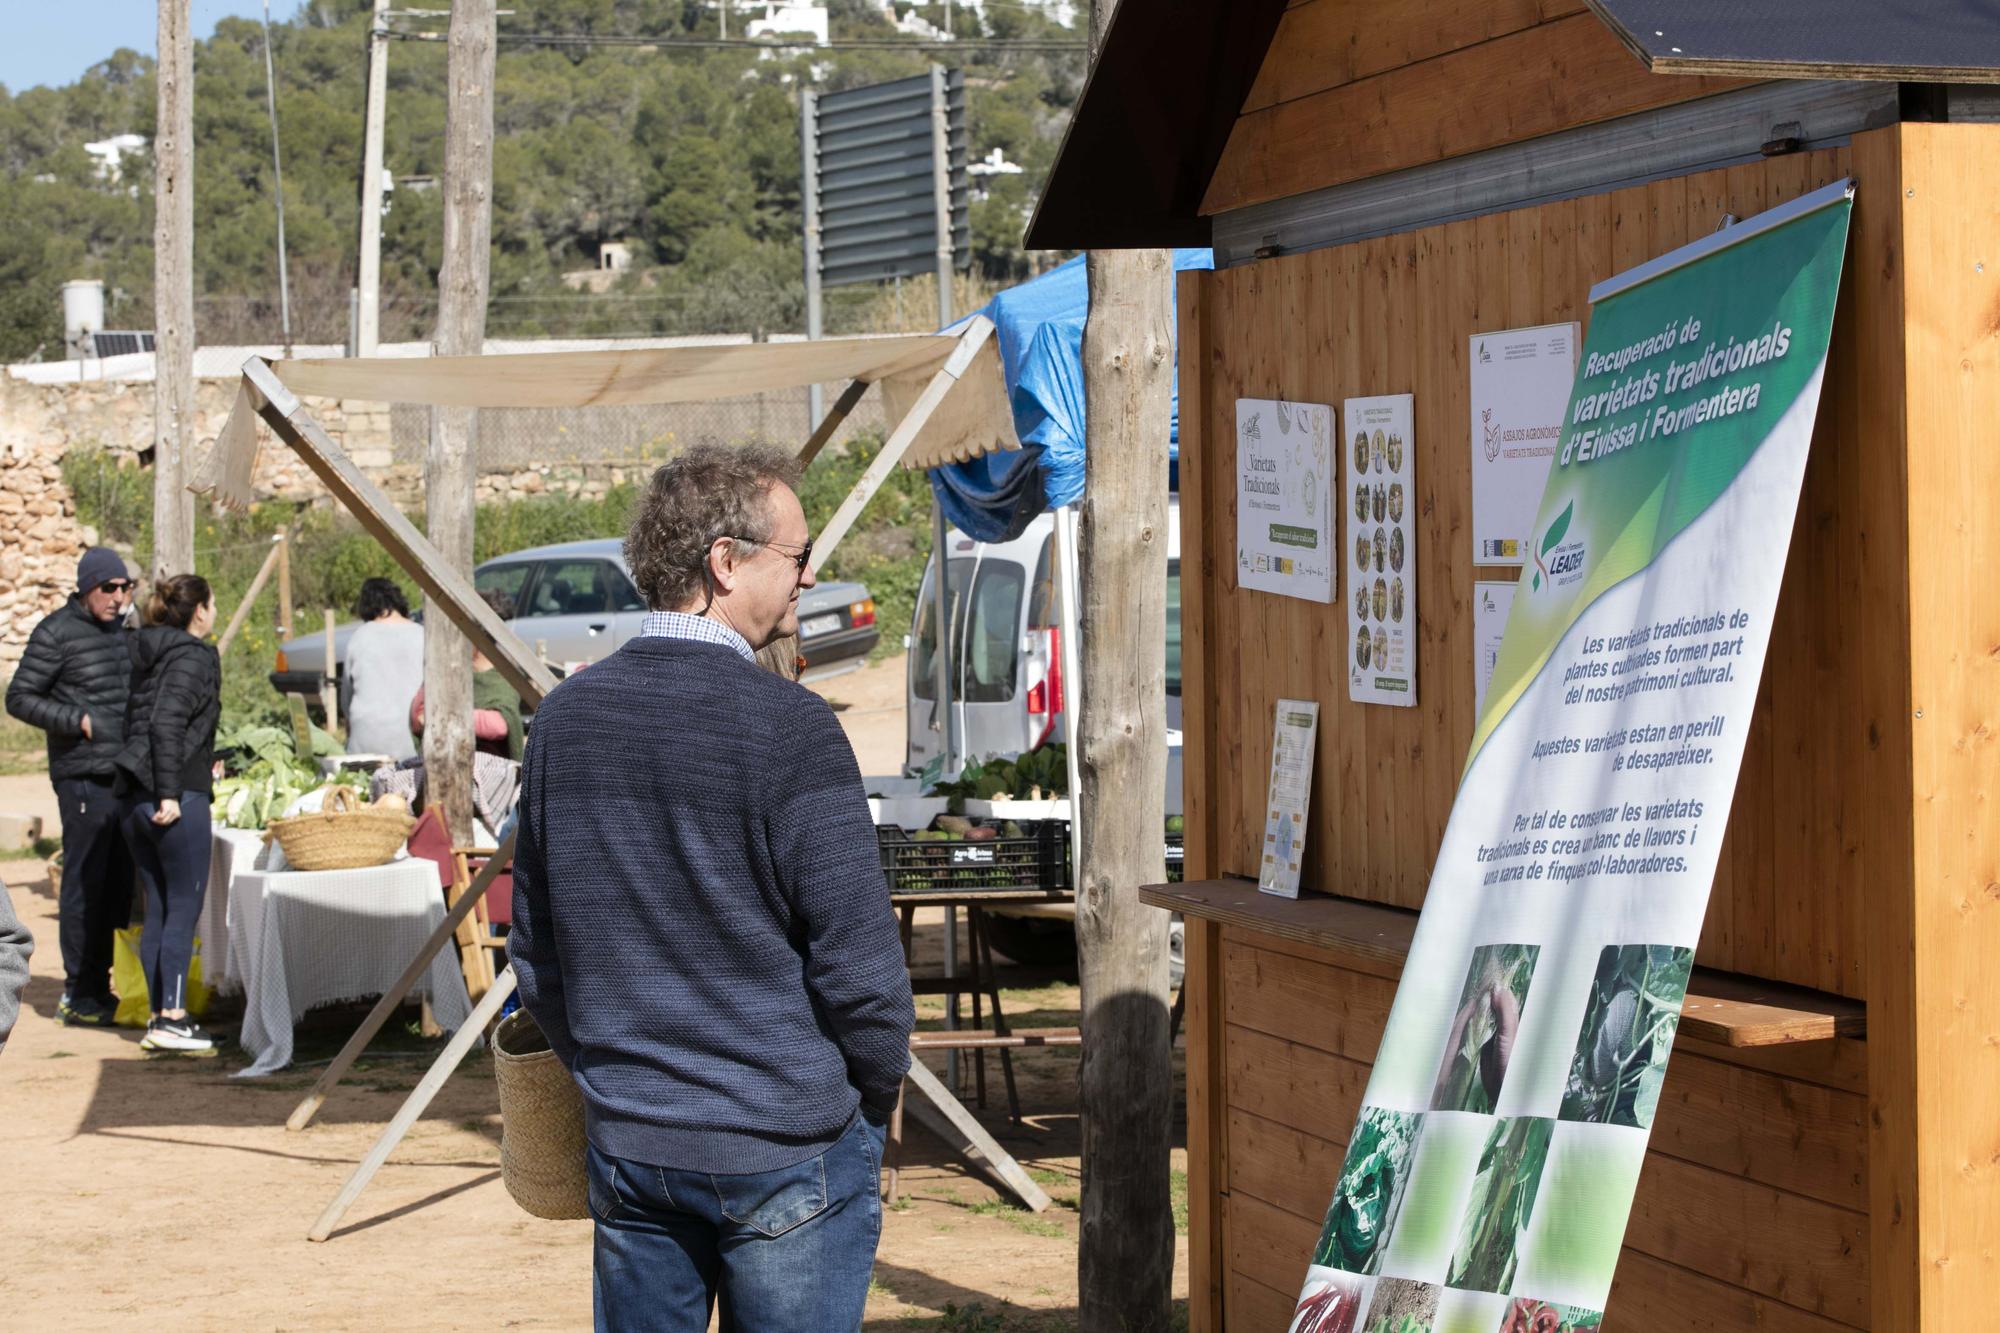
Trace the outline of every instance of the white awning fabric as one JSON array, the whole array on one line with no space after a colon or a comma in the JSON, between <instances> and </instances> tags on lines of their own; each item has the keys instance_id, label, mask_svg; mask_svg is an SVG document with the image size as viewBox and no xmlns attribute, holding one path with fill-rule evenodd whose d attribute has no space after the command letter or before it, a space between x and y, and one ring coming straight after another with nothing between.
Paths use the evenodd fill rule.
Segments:
<instances>
[{"instance_id":1,"label":"white awning fabric","mask_svg":"<svg viewBox=\"0 0 2000 1333\"><path fill-rule=\"evenodd\" d=\"M683 403L848 380L882 384L892 422L899 420L960 343L959 335L923 335L793 342L451 357L278 360L269 369L293 393L306 397L472 408L549 408ZM1016 446L997 353L989 339L965 374L956 380L905 458L905 466L926 468ZM249 503L258 444L256 391L245 379L221 434L190 486L236 508Z\"/></svg>"}]
</instances>

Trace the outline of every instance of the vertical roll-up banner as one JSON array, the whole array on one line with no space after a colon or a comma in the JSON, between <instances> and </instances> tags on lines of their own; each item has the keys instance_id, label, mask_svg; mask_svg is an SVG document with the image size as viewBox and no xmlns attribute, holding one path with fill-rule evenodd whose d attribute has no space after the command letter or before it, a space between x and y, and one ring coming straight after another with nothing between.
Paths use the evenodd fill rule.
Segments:
<instances>
[{"instance_id":1,"label":"vertical roll-up banner","mask_svg":"<svg viewBox=\"0 0 2000 1333\"><path fill-rule=\"evenodd\" d=\"M1718 860L1763 665L1821 390L1854 190L1844 180L1599 284L1554 464L1411 950L1291 1327L1294 1333L1549 1333L1597 1327L1608 1298Z\"/></svg>"}]
</instances>

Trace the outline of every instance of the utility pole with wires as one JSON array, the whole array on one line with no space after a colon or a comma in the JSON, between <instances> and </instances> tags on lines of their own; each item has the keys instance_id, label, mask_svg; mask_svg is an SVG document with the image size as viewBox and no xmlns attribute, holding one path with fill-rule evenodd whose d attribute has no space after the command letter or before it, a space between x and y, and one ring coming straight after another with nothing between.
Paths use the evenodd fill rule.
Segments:
<instances>
[{"instance_id":1,"label":"utility pole with wires","mask_svg":"<svg viewBox=\"0 0 2000 1333\"><path fill-rule=\"evenodd\" d=\"M448 30L443 239L435 349L439 355L478 355L483 349L490 271L496 13L494 0L454 0ZM472 648L463 633L440 616L425 625L425 757L427 801L441 812L455 845L470 845L472 818L473 721L472 716ZM473 560L474 478L472 452L478 417L471 408L433 408L424 477L428 538L459 573L470 578Z\"/></svg>"},{"instance_id":2,"label":"utility pole with wires","mask_svg":"<svg viewBox=\"0 0 2000 1333\"><path fill-rule=\"evenodd\" d=\"M285 236L283 183L273 55L271 37L269 0L264 0L262 20L268 108L271 129L276 209L276 228L278 271L280 291L282 340L286 355L290 356L294 342L289 301L288 267Z\"/></svg>"},{"instance_id":3,"label":"utility pole with wires","mask_svg":"<svg viewBox=\"0 0 2000 1333\"><path fill-rule=\"evenodd\" d=\"M193 442L194 414L193 351L195 334L193 300L193 50L188 0L158 0L155 161L155 265L154 544L151 573L154 580L194 571L193 495L187 490L188 458Z\"/></svg>"},{"instance_id":4,"label":"utility pole with wires","mask_svg":"<svg viewBox=\"0 0 2000 1333\"><path fill-rule=\"evenodd\" d=\"M373 0L373 13L369 32L367 88L364 123L363 163L360 190L359 245L354 343L357 356L375 356L379 344L385 113L389 32L386 23L391 0Z\"/></svg>"}]
</instances>

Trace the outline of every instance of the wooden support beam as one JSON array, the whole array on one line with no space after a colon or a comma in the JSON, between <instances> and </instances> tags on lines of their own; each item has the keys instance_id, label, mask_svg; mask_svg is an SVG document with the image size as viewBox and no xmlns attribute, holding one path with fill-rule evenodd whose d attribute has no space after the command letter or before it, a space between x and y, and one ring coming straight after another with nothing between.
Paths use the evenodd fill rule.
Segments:
<instances>
[{"instance_id":1,"label":"wooden support beam","mask_svg":"<svg viewBox=\"0 0 2000 1333\"><path fill-rule=\"evenodd\" d=\"M229 647L240 630L249 612L256 602L266 583L280 563L284 552L284 540L282 532L273 538L273 545L224 630L217 644L218 656L226 656Z\"/></svg>"},{"instance_id":2,"label":"wooden support beam","mask_svg":"<svg viewBox=\"0 0 2000 1333\"><path fill-rule=\"evenodd\" d=\"M259 415L307 464L338 502L345 506L424 592L430 606L460 629L530 705L538 704L557 682L533 651L481 600L468 577L458 572L345 454L261 358L252 357L244 366L244 375L262 398Z\"/></svg>"},{"instance_id":3,"label":"wooden support beam","mask_svg":"<svg viewBox=\"0 0 2000 1333\"><path fill-rule=\"evenodd\" d=\"M815 540L811 568L816 575L896 465L901 461L945 396L971 365L977 352L994 333L994 325L982 316L973 318L959 338L957 347L933 376L907 414L897 424L881 450Z\"/></svg>"},{"instance_id":4,"label":"wooden support beam","mask_svg":"<svg viewBox=\"0 0 2000 1333\"><path fill-rule=\"evenodd\" d=\"M843 390L799 453L798 462L801 469L809 466L865 394L869 383L856 378Z\"/></svg>"},{"instance_id":5,"label":"wooden support beam","mask_svg":"<svg viewBox=\"0 0 2000 1333\"><path fill-rule=\"evenodd\" d=\"M963 1144L969 1144L1008 1188L1031 1210L1040 1213L1050 1206L1051 1199L935 1075L919 1061L913 1060L907 1077L928 1103L907 1100L906 1111L943 1137L954 1148L964 1152ZM940 1117L948 1129L937 1125Z\"/></svg>"},{"instance_id":6,"label":"wooden support beam","mask_svg":"<svg viewBox=\"0 0 2000 1333\"><path fill-rule=\"evenodd\" d=\"M516 988L516 978L511 966L502 973L438 1057L335 1197L308 1232L308 1239L318 1243L327 1240L341 1218L475 1044L482 1040L484 1031Z\"/></svg>"}]
</instances>

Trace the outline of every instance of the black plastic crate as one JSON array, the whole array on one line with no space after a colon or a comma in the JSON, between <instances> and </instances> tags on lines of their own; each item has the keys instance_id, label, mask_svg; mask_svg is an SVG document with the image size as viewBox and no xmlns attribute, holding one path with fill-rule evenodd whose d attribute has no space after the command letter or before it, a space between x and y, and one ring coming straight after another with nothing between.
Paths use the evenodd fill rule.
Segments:
<instances>
[{"instance_id":1,"label":"black plastic crate","mask_svg":"<svg viewBox=\"0 0 2000 1333\"><path fill-rule=\"evenodd\" d=\"M1184 881L1184 834L1169 832L1165 835L1165 855L1167 883L1179 883Z\"/></svg>"},{"instance_id":2,"label":"black plastic crate","mask_svg":"<svg viewBox=\"0 0 2000 1333\"><path fill-rule=\"evenodd\" d=\"M1068 888L1067 826L1064 821L1048 820L1022 824L1023 836L971 841L960 838L917 840L898 826L881 825L877 829L883 867L890 894L950 893L1024 889L1054 892Z\"/></svg>"}]
</instances>

